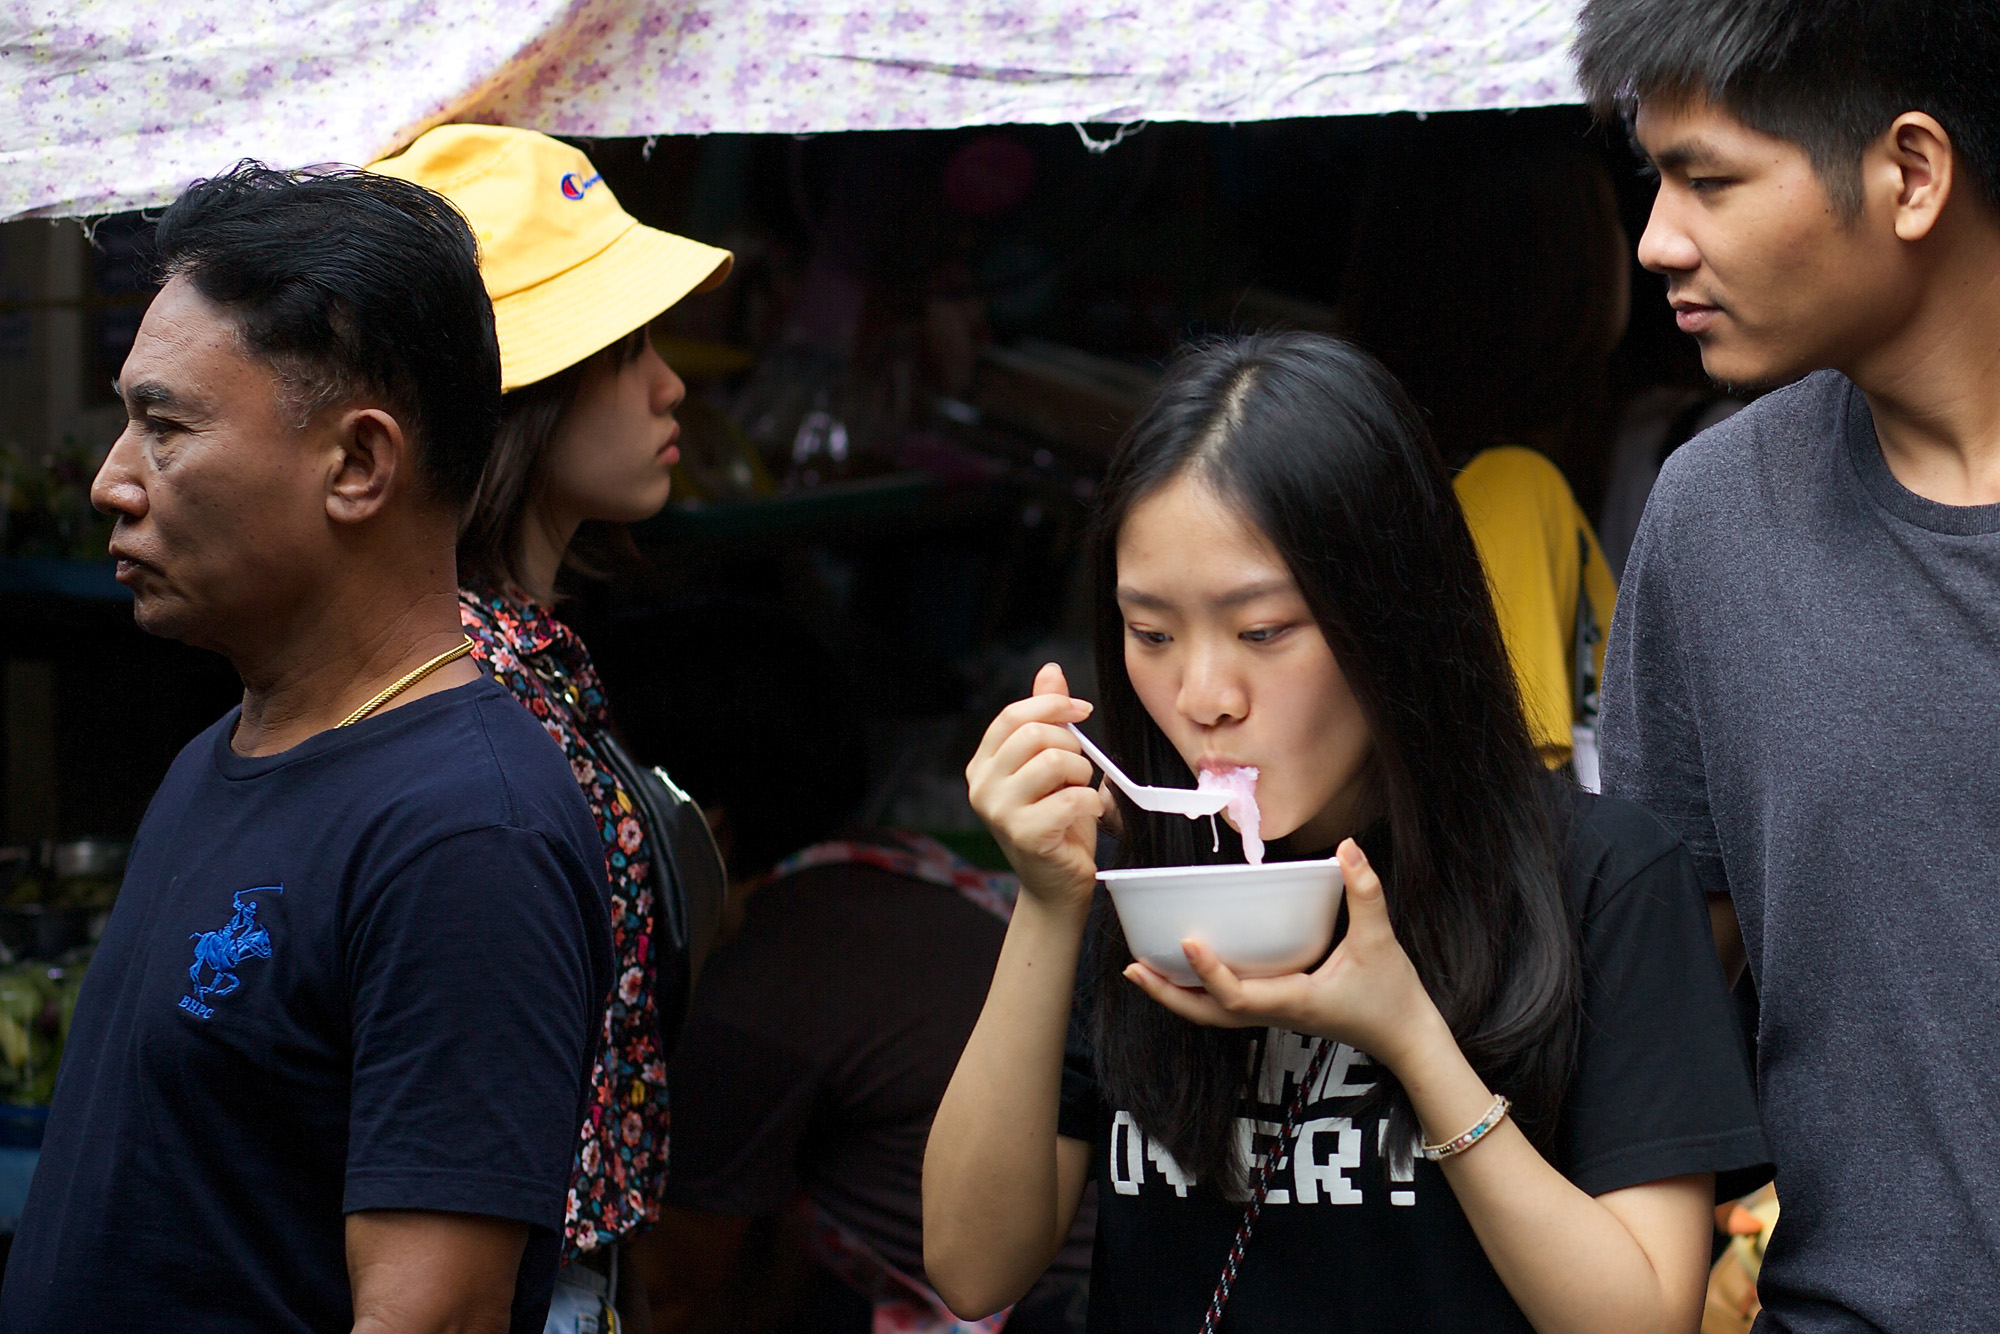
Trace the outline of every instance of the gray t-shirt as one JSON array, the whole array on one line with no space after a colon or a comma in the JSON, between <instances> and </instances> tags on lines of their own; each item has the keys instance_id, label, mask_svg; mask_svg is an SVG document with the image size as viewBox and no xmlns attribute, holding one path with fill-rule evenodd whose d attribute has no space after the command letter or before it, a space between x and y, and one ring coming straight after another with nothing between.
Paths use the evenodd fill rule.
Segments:
<instances>
[{"instance_id":1,"label":"gray t-shirt","mask_svg":"<svg viewBox=\"0 0 2000 1334\"><path fill-rule=\"evenodd\" d=\"M1601 729L1606 790L1649 806L1689 844L1705 889L1732 894L1759 994L1758 1085L1783 1212L1762 1272L1763 1331L1990 1331L2000 1314L2000 759L1990 730L2000 706L2000 506L1941 506L1901 487L1882 458L1866 399L1846 378L1826 371L1766 397L1672 455L1649 502L1622 585L1608 650Z\"/></svg>"}]
</instances>

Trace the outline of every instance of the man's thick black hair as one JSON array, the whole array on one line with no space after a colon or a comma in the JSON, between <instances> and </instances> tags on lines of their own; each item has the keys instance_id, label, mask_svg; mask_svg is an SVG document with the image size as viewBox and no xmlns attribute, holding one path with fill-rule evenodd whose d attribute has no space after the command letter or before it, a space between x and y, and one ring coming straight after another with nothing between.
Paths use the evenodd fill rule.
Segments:
<instances>
[{"instance_id":1,"label":"man's thick black hair","mask_svg":"<svg viewBox=\"0 0 2000 1334\"><path fill-rule=\"evenodd\" d=\"M299 418L362 395L379 401L413 439L422 474L433 497L461 509L473 494L494 438L500 412L500 361L491 305L479 272L476 241L465 218L443 197L404 180L355 170L286 173L247 159L223 175L194 183L160 217L155 241L163 278L182 277L237 317L248 352L277 369Z\"/></svg>"},{"instance_id":2,"label":"man's thick black hair","mask_svg":"<svg viewBox=\"0 0 2000 1334\"><path fill-rule=\"evenodd\" d=\"M1640 99L1693 93L1708 97L1754 129L1795 143L1805 150L1837 203L1851 218L1861 205L1860 158L1900 113L1924 111L1942 123L1973 186L1990 207L2000 208L2000 4L1992 0L1588 0L1581 13L1576 59L1581 86L1599 114L1630 113Z\"/></svg>"}]
</instances>

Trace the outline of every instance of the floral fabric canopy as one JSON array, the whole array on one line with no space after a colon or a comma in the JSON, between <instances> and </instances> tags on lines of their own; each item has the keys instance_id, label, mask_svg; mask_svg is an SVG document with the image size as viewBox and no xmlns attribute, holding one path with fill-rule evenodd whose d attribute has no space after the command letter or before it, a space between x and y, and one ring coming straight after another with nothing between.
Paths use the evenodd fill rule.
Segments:
<instances>
[{"instance_id":1,"label":"floral fabric canopy","mask_svg":"<svg viewBox=\"0 0 2000 1334\"><path fill-rule=\"evenodd\" d=\"M1016 123L1210 121L1527 106L1576 100L1567 57L1577 0L449 0L0 0L0 218L94 214L164 203L189 181L251 155L277 165L373 161L443 120L485 120L579 137L721 132L798 133Z\"/></svg>"}]
</instances>

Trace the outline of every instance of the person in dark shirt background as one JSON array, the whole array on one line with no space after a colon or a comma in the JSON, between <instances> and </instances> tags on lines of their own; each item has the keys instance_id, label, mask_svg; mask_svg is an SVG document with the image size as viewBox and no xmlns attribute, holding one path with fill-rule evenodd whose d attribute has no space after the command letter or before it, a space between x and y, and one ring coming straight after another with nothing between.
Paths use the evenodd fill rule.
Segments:
<instances>
[{"instance_id":1,"label":"person in dark shirt background","mask_svg":"<svg viewBox=\"0 0 2000 1334\"><path fill-rule=\"evenodd\" d=\"M489 451L500 400L498 351L470 228L444 200L417 186L351 172L283 173L249 163L185 191L156 228L166 285L148 309L118 384L130 418L91 488L94 505L117 518L110 548L142 629L224 653L244 681L243 703L183 749L149 807L74 1020L38 1167L0 1293L0 1329L515 1334L541 1330L554 1280L571 1151L610 971L604 864L591 818L560 751L528 713L465 659L452 558L459 514Z\"/></svg>"},{"instance_id":2,"label":"person in dark shirt background","mask_svg":"<svg viewBox=\"0 0 2000 1334\"><path fill-rule=\"evenodd\" d=\"M708 809L730 865L737 925L703 974L669 1077L674 1093L674 1147L661 1222L633 1256L648 1277L657 1331L780 1328L824 1334L880 1328L873 1310L911 1332L953 1326L923 1278L920 1174L929 1124L978 1013L1006 929L1014 877L979 871L933 840L901 831L842 829L864 797L865 763L851 695L835 660L789 615L744 603L714 602L655 620L614 625L600 636L605 683L638 757L662 765ZM1013 1312L1005 1327L1020 1334L1081 1329L1091 1218L1085 1213L1064 1263ZM774 1302L773 1239L800 1277ZM744 1292L763 1292L766 1310L746 1310Z\"/></svg>"}]
</instances>

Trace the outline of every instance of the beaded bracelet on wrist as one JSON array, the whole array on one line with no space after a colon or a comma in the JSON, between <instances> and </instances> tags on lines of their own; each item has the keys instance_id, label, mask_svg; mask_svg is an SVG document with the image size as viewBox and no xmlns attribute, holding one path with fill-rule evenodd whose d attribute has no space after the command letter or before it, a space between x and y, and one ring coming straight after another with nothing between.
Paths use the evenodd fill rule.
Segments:
<instances>
[{"instance_id":1,"label":"beaded bracelet on wrist","mask_svg":"<svg viewBox=\"0 0 2000 1334\"><path fill-rule=\"evenodd\" d=\"M1428 1161L1441 1161L1464 1152L1504 1121L1511 1106L1510 1099L1500 1095L1482 1119L1463 1133L1441 1144L1421 1143L1417 1150L1417 1156Z\"/></svg>"}]
</instances>

